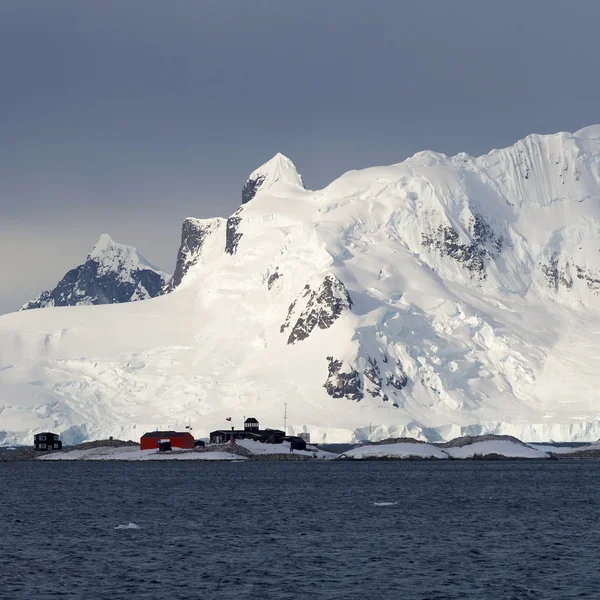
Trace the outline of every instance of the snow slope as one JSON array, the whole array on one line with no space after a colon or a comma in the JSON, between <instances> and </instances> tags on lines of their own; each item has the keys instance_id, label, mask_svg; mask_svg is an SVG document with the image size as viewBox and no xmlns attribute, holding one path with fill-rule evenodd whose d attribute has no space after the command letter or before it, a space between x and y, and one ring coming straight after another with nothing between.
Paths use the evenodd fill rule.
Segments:
<instances>
[{"instance_id":1,"label":"snow slope","mask_svg":"<svg viewBox=\"0 0 600 600\"><path fill-rule=\"evenodd\" d=\"M306 190L292 162L279 155L255 171L244 186L243 203L231 217L190 223L190 243L182 239L180 279L167 295L136 303L30 311L0 316L0 436L4 444L29 441L33 431L53 429L68 443L108 436L137 439L145 430L181 428L191 420L196 436L224 426L226 416L239 426L246 414L256 415L263 427L282 427L285 401L289 434L310 431L312 442L336 442L406 436L432 441L485 433L508 434L529 441L597 440L600 436L600 354L597 350L600 340L600 125L571 134L532 135L508 148L477 157L421 152L399 164L348 172L320 191Z\"/></svg>"},{"instance_id":2,"label":"snow slope","mask_svg":"<svg viewBox=\"0 0 600 600\"><path fill-rule=\"evenodd\" d=\"M396 443L364 446L358 447L343 453L339 458L346 459L360 460L371 459L397 459L418 458L429 459L433 458L438 459L448 459L449 455L445 450L426 443L406 443Z\"/></svg>"},{"instance_id":3,"label":"snow slope","mask_svg":"<svg viewBox=\"0 0 600 600\"><path fill-rule=\"evenodd\" d=\"M497 455L510 458L546 459L550 456L541 450L531 447L525 444L506 440L486 440L459 447L447 447L441 448L431 444L402 442L396 443L360 446L344 453L339 458L359 460L379 458L389 459L424 458L446 459L450 458L457 459L469 459L475 456Z\"/></svg>"},{"instance_id":4,"label":"snow slope","mask_svg":"<svg viewBox=\"0 0 600 600\"><path fill-rule=\"evenodd\" d=\"M457 459L473 458L475 456L497 455L509 458L521 458L544 459L549 458L548 454L538 448L534 448L526 445L506 440L491 440L487 441L478 442L460 447L454 447L444 448L444 451L451 457Z\"/></svg>"},{"instance_id":5,"label":"snow slope","mask_svg":"<svg viewBox=\"0 0 600 600\"><path fill-rule=\"evenodd\" d=\"M252 440L237 440L236 445L246 449L254 455L263 455L268 454L273 455L290 454L290 442L283 442L279 444L273 444L263 443ZM336 454L308 445L306 450L294 450L292 454L321 459L329 459L334 458Z\"/></svg>"}]
</instances>

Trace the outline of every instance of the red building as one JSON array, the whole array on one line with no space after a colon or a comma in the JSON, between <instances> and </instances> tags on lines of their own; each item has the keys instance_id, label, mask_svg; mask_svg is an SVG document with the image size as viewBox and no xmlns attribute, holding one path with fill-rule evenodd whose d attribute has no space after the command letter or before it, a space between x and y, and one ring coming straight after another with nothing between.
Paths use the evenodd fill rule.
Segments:
<instances>
[{"instance_id":1,"label":"red building","mask_svg":"<svg viewBox=\"0 0 600 600\"><path fill-rule=\"evenodd\" d=\"M147 432L140 438L140 449L143 450L158 449L161 442L170 442L171 448L178 447L176 448L190 449L194 449L194 438L192 434L187 432L163 431Z\"/></svg>"}]
</instances>

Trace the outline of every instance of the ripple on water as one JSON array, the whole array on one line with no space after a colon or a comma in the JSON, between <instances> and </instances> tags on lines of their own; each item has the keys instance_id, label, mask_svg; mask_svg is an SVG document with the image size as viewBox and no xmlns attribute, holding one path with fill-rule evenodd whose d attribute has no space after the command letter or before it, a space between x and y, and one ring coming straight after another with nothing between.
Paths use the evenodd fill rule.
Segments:
<instances>
[{"instance_id":1,"label":"ripple on water","mask_svg":"<svg viewBox=\"0 0 600 600\"><path fill-rule=\"evenodd\" d=\"M598 515L600 488L597 461L572 461L529 464L520 462L426 463L422 462L322 463L257 463L241 464L5 463L0 473L2 496L3 550L0 582L3 599L117 598L154 599L167 596L209 599L227 597L271 599L310 597L321 599L366 600L533 600L598 599L599 579L596 562L600 538Z\"/></svg>"}]
</instances>

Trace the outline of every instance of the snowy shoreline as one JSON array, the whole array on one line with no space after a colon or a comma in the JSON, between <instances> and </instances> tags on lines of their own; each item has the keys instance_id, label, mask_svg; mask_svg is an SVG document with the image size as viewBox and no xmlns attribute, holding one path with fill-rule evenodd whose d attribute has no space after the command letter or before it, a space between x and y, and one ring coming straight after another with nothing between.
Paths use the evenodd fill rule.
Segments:
<instances>
[{"instance_id":1,"label":"snowy shoreline","mask_svg":"<svg viewBox=\"0 0 600 600\"><path fill-rule=\"evenodd\" d=\"M528 444L509 436L495 436L462 437L442 444L432 444L408 438L389 440L383 443L368 443L337 454L312 445L307 450L290 452L289 443L267 444L249 440L239 440L236 444L217 445L187 450L176 448L169 452L160 452L156 450L140 450L138 443L113 440L88 442L75 447L68 447L61 451L41 453L29 448L25 449L5 450L0 454L0 462L37 460L48 461L117 461L136 462L182 460L254 462L259 461L304 461L325 460L348 461L385 461L408 460L427 461L450 460L529 460L600 459L600 443L576 446L557 446L550 444Z\"/></svg>"}]
</instances>

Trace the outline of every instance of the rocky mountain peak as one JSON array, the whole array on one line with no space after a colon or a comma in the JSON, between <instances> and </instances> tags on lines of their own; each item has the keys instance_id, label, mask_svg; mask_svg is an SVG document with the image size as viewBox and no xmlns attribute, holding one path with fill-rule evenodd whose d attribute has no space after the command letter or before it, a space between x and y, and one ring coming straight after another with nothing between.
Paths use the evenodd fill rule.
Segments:
<instances>
[{"instance_id":1,"label":"rocky mountain peak","mask_svg":"<svg viewBox=\"0 0 600 600\"><path fill-rule=\"evenodd\" d=\"M257 192L266 190L276 183L283 183L294 186L304 188L303 181L294 164L291 160L279 152L275 156L251 173L242 190L242 204L245 204L254 198Z\"/></svg>"},{"instance_id":2,"label":"rocky mountain peak","mask_svg":"<svg viewBox=\"0 0 600 600\"><path fill-rule=\"evenodd\" d=\"M128 272L138 269L146 269L160 273L162 272L147 260L135 247L118 243L113 240L110 235L103 233L100 237L87 256L87 260L97 262L102 272L114 271L119 273L122 277L126 278Z\"/></svg>"},{"instance_id":3,"label":"rocky mountain peak","mask_svg":"<svg viewBox=\"0 0 600 600\"><path fill-rule=\"evenodd\" d=\"M169 276L159 270L140 254L136 248L115 242L108 234L102 234L89 253L85 262L77 267L67 272L54 289L42 292L38 297L24 305L21 310L54 306L71 306L91 304L109 304L140 300L156 296L160 294Z\"/></svg>"}]
</instances>

